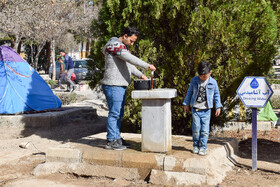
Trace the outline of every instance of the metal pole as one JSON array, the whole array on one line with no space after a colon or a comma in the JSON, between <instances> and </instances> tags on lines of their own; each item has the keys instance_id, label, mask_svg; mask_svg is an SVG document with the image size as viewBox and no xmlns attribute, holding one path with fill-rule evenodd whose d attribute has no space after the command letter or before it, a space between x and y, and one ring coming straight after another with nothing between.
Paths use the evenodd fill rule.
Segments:
<instances>
[{"instance_id":1,"label":"metal pole","mask_svg":"<svg viewBox=\"0 0 280 187\"><path fill-rule=\"evenodd\" d=\"M256 171L257 169L257 108L252 108L252 171Z\"/></svg>"}]
</instances>

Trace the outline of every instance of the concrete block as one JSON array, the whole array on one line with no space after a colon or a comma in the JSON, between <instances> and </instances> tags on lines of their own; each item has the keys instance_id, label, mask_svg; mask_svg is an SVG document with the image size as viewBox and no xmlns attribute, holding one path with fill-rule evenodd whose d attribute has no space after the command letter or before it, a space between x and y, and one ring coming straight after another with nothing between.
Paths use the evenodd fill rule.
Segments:
<instances>
[{"instance_id":1,"label":"concrete block","mask_svg":"<svg viewBox=\"0 0 280 187\"><path fill-rule=\"evenodd\" d=\"M207 165L208 167L207 161L208 163L207 159L199 158L191 158L186 160L185 160L183 164L184 171L187 172L203 175L206 175Z\"/></svg>"},{"instance_id":2,"label":"concrete block","mask_svg":"<svg viewBox=\"0 0 280 187\"><path fill-rule=\"evenodd\" d=\"M262 131L271 131L271 129L272 123L269 121L257 121L257 130Z\"/></svg>"},{"instance_id":3,"label":"concrete block","mask_svg":"<svg viewBox=\"0 0 280 187\"><path fill-rule=\"evenodd\" d=\"M66 166L66 163L60 162L45 162L47 163L40 164L34 168L33 172L32 170L32 175L36 176L47 175L59 172L60 169Z\"/></svg>"},{"instance_id":4,"label":"concrete block","mask_svg":"<svg viewBox=\"0 0 280 187\"><path fill-rule=\"evenodd\" d=\"M49 162L81 162L81 158L82 156L81 151L77 149L67 148L51 148L46 151L46 161Z\"/></svg>"},{"instance_id":5,"label":"concrete block","mask_svg":"<svg viewBox=\"0 0 280 187\"><path fill-rule=\"evenodd\" d=\"M155 152L160 152L164 153L167 152L171 152L172 148L171 123L172 123L171 116L171 100L155 99L153 100L143 99L142 106L142 151Z\"/></svg>"},{"instance_id":6,"label":"concrete block","mask_svg":"<svg viewBox=\"0 0 280 187\"><path fill-rule=\"evenodd\" d=\"M78 111L82 113L91 111L92 115L98 116L97 115L96 109L94 109L90 107L81 107L79 108L73 108L61 111L50 112L40 113L30 114L10 115L1 115L0 118L0 126L5 127L15 127L20 129L25 128L23 129L30 128L47 128L66 124L71 116L76 115Z\"/></svg>"},{"instance_id":7,"label":"concrete block","mask_svg":"<svg viewBox=\"0 0 280 187\"><path fill-rule=\"evenodd\" d=\"M171 171L182 172L186 171L184 167L183 168L184 164L184 163L186 159L173 156L170 155L166 156L165 155L164 162L164 169L162 170L167 171Z\"/></svg>"},{"instance_id":8,"label":"concrete block","mask_svg":"<svg viewBox=\"0 0 280 187\"><path fill-rule=\"evenodd\" d=\"M164 157L160 155L156 156L155 154L151 153L138 153L124 152L122 159L122 163L123 167L141 168L158 169L163 169L163 161Z\"/></svg>"},{"instance_id":9,"label":"concrete block","mask_svg":"<svg viewBox=\"0 0 280 187\"><path fill-rule=\"evenodd\" d=\"M129 168L110 166L100 165L82 164L78 163L80 164L70 164L65 172L72 173L73 173L80 176L88 176L105 177L118 179L133 180L139 180L140 178L140 176L138 172L138 169L134 168Z\"/></svg>"},{"instance_id":10,"label":"concrete block","mask_svg":"<svg viewBox=\"0 0 280 187\"><path fill-rule=\"evenodd\" d=\"M230 121L226 123L224 127L220 128L219 127L215 127L213 130L218 132L221 131L231 131L252 130L252 124L250 123L234 121ZM269 121L257 121L257 130L260 131L270 131L271 129L272 123Z\"/></svg>"},{"instance_id":11,"label":"concrete block","mask_svg":"<svg viewBox=\"0 0 280 187\"><path fill-rule=\"evenodd\" d=\"M85 150L83 153L82 157L82 161L86 163L102 165L114 166L118 166L121 167L122 165L122 157L123 151L105 150L98 150L100 151L92 150Z\"/></svg>"},{"instance_id":12,"label":"concrete block","mask_svg":"<svg viewBox=\"0 0 280 187\"><path fill-rule=\"evenodd\" d=\"M195 173L179 172L163 171L155 170L153 169L151 173L150 180L149 182L156 185L163 185L171 186L196 185L200 185L204 183L206 183L207 179L206 175L194 174Z\"/></svg>"},{"instance_id":13,"label":"concrete block","mask_svg":"<svg viewBox=\"0 0 280 187\"><path fill-rule=\"evenodd\" d=\"M139 180L140 176L137 168L128 168L109 166L100 165L96 165L81 163L74 163L52 162L45 162L47 163L39 164L31 173L35 176L39 176L52 174L57 173L68 173L75 174L79 176L86 176L105 177L129 180Z\"/></svg>"},{"instance_id":14,"label":"concrete block","mask_svg":"<svg viewBox=\"0 0 280 187\"><path fill-rule=\"evenodd\" d=\"M173 98L177 96L177 91L176 89L166 88L162 89L161 87L161 89L145 90L136 90L132 91L131 96L134 99L169 99Z\"/></svg>"},{"instance_id":15,"label":"concrete block","mask_svg":"<svg viewBox=\"0 0 280 187\"><path fill-rule=\"evenodd\" d=\"M142 106L142 151L153 152L169 153L172 149L171 126L171 99L177 96L177 89L172 89L167 88L167 89L142 90L132 91L132 98L139 99L143 99Z\"/></svg>"},{"instance_id":16,"label":"concrete block","mask_svg":"<svg viewBox=\"0 0 280 187\"><path fill-rule=\"evenodd\" d=\"M151 170L152 169L156 168L161 170L163 167L163 159L164 159L163 155L156 155L152 153L134 153L126 152L123 154L122 163L123 167L130 168L138 168L138 171L141 179L144 180L150 174Z\"/></svg>"}]
</instances>

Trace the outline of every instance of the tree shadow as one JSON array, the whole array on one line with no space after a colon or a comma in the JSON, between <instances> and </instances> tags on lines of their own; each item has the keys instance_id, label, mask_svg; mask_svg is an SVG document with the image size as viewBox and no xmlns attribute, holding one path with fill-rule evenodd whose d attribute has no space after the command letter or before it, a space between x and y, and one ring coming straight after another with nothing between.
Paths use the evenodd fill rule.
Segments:
<instances>
[{"instance_id":1,"label":"tree shadow","mask_svg":"<svg viewBox=\"0 0 280 187\"><path fill-rule=\"evenodd\" d=\"M26 137L30 136L34 134L44 138L52 139L52 140L64 142L77 142L81 139L88 136L100 133L106 131L106 125L107 117L97 116L95 109L88 107L70 107L64 111L60 111L48 113L41 114L47 116L40 120L40 114L38 116L36 127L30 125L30 118L23 118L22 121L25 125L24 129L22 130L20 134L22 137ZM53 120L53 123L47 123L51 120ZM64 112L65 113L60 115L58 114ZM35 122L36 124L36 117L34 117ZM72 112L71 109L75 109ZM44 121L46 124L44 125Z\"/></svg>"},{"instance_id":2,"label":"tree shadow","mask_svg":"<svg viewBox=\"0 0 280 187\"><path fill-rule=\"evenodd\" d=\"M264 139L257 139L257 160L262 161L271 162L273 163L280 164L280 142L276 142ZM239 142L239 152L240 150L239 156L242 158L252 159L252 140L250 137L249 139L243 140Z\"/></svg>"}]
</instances>

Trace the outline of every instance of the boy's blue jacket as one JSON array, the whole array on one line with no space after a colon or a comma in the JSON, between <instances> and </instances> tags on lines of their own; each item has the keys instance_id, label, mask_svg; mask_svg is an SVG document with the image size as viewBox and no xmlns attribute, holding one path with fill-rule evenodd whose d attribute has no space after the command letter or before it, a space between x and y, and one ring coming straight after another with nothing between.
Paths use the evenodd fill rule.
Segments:
<instances>
[{"instance_id":1,"label":"boy's blue jacket","mask_svg":"<svg viewBox=\"0 0 280 187\"><path fill-rule=\"evenodd\" d=\"M215 103L215 108L221 108L222 106L220 99L220 94L216 80L210 76L209 75L209 80L207 85L206 86L206 91L208 108L213 108L213 99ZM198 94L199 84L200 86L200 80L199 76L195 76L191 81L190 85L188 89L187 94L183 102L183 105L192 106L193 106Z\"/></svg>"}]
</instances>

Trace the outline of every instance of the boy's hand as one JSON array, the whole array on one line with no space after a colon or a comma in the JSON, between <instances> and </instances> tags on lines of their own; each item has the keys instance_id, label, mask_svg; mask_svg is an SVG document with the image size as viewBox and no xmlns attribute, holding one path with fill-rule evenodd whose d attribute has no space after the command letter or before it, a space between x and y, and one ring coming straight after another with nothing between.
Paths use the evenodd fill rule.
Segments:
<instances>
[{"instance_id":1,"label":"boy's hand","mask_svg":"<svg viewBox=\"0 0 280 187\"><path fill-rule=\"evenodd\" d=\"M184 108L184 112L188 113L189 111L189 106L185 105L183 106Z\"/></svg>"},{"instance_id":2,"label":"boy's hand","mask_svg":"<svg viewBox=\"0 0 280 187\"><path fill-rule=\"evenodd\" d=\"M220 114L220 110L221 112L220 108L216 110L215 115L217 118Z\"/></svg>"}]
</instances>

